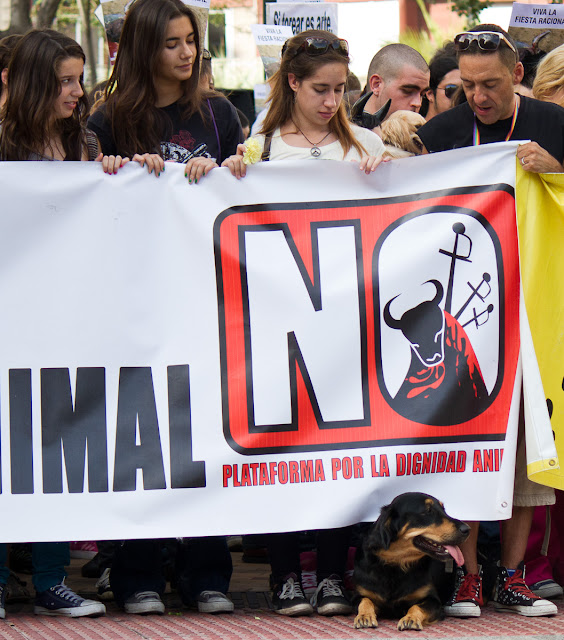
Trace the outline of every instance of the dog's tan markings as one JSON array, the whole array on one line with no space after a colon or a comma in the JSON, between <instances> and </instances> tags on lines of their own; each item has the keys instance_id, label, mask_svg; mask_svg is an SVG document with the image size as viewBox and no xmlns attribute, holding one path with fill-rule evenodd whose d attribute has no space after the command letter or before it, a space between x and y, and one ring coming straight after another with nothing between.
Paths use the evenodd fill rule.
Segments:
<instances>
[{"instance_id":1,"label":"dog's tan markings","mask_svg":"<svg viewBox=\"0 0 564 640\"><path fill-rule=\"evenodd\" d=\"M417 605L413 605L404 617L399 620L397 630L422 630L425 625L430 624L429 615Z\"/></svg>"},{"instance_id":2,"label":"dog's tan markings","mask_svg":"<svg viewBox=\"0 0 564 640\"><path fill-rule=\"evenodd\" d=\"M429 510L434 506L435 502L431 498L427 498L425 501L425 504L426 506Z\"/></svg>"},{"instance_id":3,"label":"dog's tan markings","mask_svg":"<svg viewBox=\"0 0 564 640\"><path fill-rule=\"evenodd\" d=\"M386 602L385 598L380 595L361 586L356 586L356 592L364 598L369 598L377 607L382 605Z\"/></svg>"},{"instance_id":4,"label":"dog's tan markings","mask_svg":"<svg viewBox=\"0 0 564 640\"><path fill-rule=\"evenodd\" d=\"M377 610L373 601L367 597L363 597L358 606L358 613L354 621L354 628L360 629L363 628L375 628L378 626L377 617Z\"/></svg>"},{"instance_id":5,"label":"dog's tan markings","mask_svg":"<svg viewBox=\"0 0 564 640\"><path fill-rule=\"evenodd\" d=\"M419 535L422 535L427 538L441 544L453 543L457 540L461 538L461 536L455 524L444 519L439 525L432 525L425 530L421 531Z\"/></svg>"},{"instance_id":6,"label":"dog's tan markings","mask_svg":"<svg viewBox=\"0 0 564 640\"><path fill-rule=\"evenodd\" d=\"M434 589L433 584L428 584L421 587L408 595L401 598L400 601L415 602L420 602L428 596Z\"/></svg>"},{"instance_id":7,"label":"dog's tan markings","mask_svg":"<svg viewBox=\"0 0 564 640\"><path fill-rule=\"evenodd\" d=\"M381 549L376 552L378 556L384 563L399 565L405 572L409 566L422 558L425 554L414 546L412 542L413 538L426 532L426 528L409 529L410 525L407 524L398 532L397 539L392 542L388 549Z\"/></svg>"}]
</instances>

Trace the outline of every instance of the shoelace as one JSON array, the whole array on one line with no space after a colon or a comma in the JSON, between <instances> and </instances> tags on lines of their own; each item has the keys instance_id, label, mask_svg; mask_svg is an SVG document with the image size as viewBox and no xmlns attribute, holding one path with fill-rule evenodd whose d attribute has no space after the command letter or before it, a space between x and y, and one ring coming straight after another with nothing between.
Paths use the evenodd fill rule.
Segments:
<instances>
[{"instance_id":1,"label":"shoelace","mask_svg":"<svg viewBox=\"0 0 564 640\"><path fill-rule=\"evenodd\" d=\"M97 581L95 585L98 588L109 589L110 587L110 569L106 568L99 579Z\"/></svg>"},{"instance_id":2,"label":"shoelace","mask_svg":"<svg viewBox=\"0 0 564 640\"><path fill-rule=\"evenodd\" d=\"M138 601L142 601L148 599L152 600L156 598L158 598L158 594L156 592L152 591L143 591L141 592L137 592L135 595L135 599Z\"/></svg>"},{"instance_id":3,"label":"shoelace","mask_svg":"<svg viewBox=\"0 0 564 640\"><path fill-rule=\"evenodd\" d=\"M83 599L75 593L63 582L52 588L52 589L56 595L69 602L74 603L80 603Z\"/></svg>"},{"instance_id":4,"label":"shoelace","mask_svg":"<svg viewBox=\"0 0 564 640\"><path fill-rule=\"evenodd\" d=\"M327 578L322 580L311 599L311 603L314 608L317 604L318 596L321 591L323 591L322 597L337 596L343 596L343 592L340 584L341 580L333 578Z\"/></svg>"},{"instance_id":5,"label":"shoelace","mask_svg":"<svg viewBox=\"0 0 564 640\"><path fill-rule=\"evenodd\" d=\"M463 579L457 592L456 601L468 601L466 600L476 601L480 601L480 593L481 581L479 575L470 574L466 574Z\"/></svg>"},{"instance_id":6,"label":"shoelace","mask_svg":"<svg viewBox=\"0 0 564 640\"><path fill-rule=\"evenodd\" d=\"M516 571L513 576L509 576L505 582L503 589L506 591L510 589L519 595L526 597L532 600L536 600L541 599L533 593L527 585L524 580L523 575L521 571Z\"/></svg>"},{"instance_id":7,"label":"shoelace","mask_svg":"<svg viewBox=\"0 0 564 640\"><path fill-rule=\"evenodd\" d=\"M305 599L301 587L301 585L292 578L288 578L285 582L282 590L279 597L281 599L293 599L294 597L301 598Z\"/></svg>"}]
</instances>

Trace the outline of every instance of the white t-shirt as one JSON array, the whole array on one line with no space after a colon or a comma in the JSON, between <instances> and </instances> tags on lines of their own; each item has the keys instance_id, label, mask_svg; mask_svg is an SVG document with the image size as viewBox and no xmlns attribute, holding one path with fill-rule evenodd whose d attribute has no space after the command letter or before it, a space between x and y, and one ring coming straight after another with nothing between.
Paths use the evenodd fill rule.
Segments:
<instances>
[{"instance_id":1,"label":"white t-shirt","mask_svg":"<svg viewBox=\"0 0 564 640\"><path fill-rule=\"evenodd\" d=\"M270 161L307 159L316 160L352 160L359 161L361 157L357 150L353 146L349 151L343 158L343 148L338 140L326 145L319 147L321 153L317 158L311 155L311 147L296 147L287 144L280 135L280 128L275 130L272 138L270 152ZM354 136L358 142L363 145L369 155L378 157L382 155L384 151L384 145L380 137L372 131L353 124L351 126ZM261 153L264 146L265 134L257 134L254 138L258 140L261 145Z\"/></svg>"}]
</instances>

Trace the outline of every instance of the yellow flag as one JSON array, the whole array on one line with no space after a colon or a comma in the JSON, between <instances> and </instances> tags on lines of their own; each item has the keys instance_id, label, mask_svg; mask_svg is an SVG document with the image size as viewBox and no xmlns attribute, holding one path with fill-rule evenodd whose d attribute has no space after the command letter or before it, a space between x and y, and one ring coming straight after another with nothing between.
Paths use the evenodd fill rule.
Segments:
<instances>
[{"instance_id":1,"label":"yellow flag","mask_svg":"<svg viewBox=\"0 0 564 640\"><path fill-rule=\"evenodd\" d=\"M534 430L529 423L544 420L549 416L555 440L558 457L564 460L564 174L536 174L527 172L517 163L516 195L521 276L525 307L522 311L522 345L525 392L525 400L532 399L527 418L527 447L535 443L540 450L532 459L529 450L528 473L534 481L564 490L564 469L559 469L558 460L549 454L543 456L542 445L534 441ZM538 373L531 354L527 354L527 338L532 338L531 345L538 364ZM538 389L534 390L535 378L539 378Z\"/></svg>"}]
</instances>

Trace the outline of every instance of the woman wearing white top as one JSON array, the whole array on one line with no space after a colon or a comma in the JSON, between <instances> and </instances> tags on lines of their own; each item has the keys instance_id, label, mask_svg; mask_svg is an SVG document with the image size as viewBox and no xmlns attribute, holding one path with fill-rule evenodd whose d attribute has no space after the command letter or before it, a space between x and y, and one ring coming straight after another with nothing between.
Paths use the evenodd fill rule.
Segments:
<instances>
[{"instance_id":1,"label":"woman wearing white top","mask_svg":"<svg viewBox=\"0 0 564 640\"><path fill-rule=\"evenodd\" d=\"M342 100L348 72L349 59L347 42L326 31L310 30L301 33L289 39L283 47L280 69L274 76L269 108L260 133L253 138L259 143L261 160L312 159L350 160L358 162L360 169L368 174L375 170L380 162L384 147L380 139L375 133L352 124L348 121ZM222 165L228 167L238 179L246 174L246 164L243 157L248 145L239 145L237 154L225 160Z\"/></svg>"}]
</instances>

